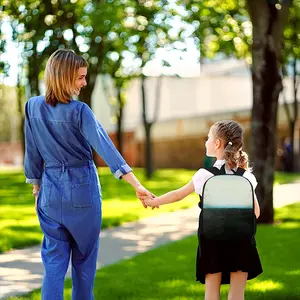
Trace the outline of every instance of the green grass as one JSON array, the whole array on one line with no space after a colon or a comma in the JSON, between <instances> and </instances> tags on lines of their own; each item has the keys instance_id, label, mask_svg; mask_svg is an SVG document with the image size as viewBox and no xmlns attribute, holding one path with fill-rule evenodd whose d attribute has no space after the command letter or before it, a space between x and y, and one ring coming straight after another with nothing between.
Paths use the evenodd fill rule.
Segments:
<instances>
[{"instance_id":1,"label":"green grass","mask_svg":"<svg viewBox=\"0 0 300 300\"><path fill-rule=\"evenodd\" d=\"M275 176L274 184L284 184L293 182L298 181L300 181L300 173L291 173L277 172L276 171Z\"/></svg>"},{"instance_id":2,"label":"green grass","mask_svg":"<svg viewBox=\"0 0 300 300\"><path fill-rule=\"evenodd\" d=\"M21 248L40 243L42 236L34 208L34 200L31 194L31 186L24 183L25 179L22 170L10 169L0 170L0 253L15 248ZM198 196L194 194L183 201L169 205L163 206L153 211L150 208L144 209L136 198L133 189L126 182L117 180L113 177L108 168L99 168L98 170L103 191L103 217L102 228L117 226L125 222L132 221L157 214L190 207L194 205L198 202ZM157 171L151 180L145 180L143 169L135 169L134 173L149 190L158 195L180 187L189 181L192 177L195 171L191 170L176 169L165 169ZM294 180L300 179L300 174L293 174L277 173L275 182L278 184L290 182Z\"/></svg>"},{"instance_id":3,"label":"green grass","mask_svg":"<svg viewBox=\"0 0 300 300\"><path fill-rule=\"evenodd\" d=\"M187 300L204 298L204 285L195 282L195 258L197 243L196 237L190 237L181 241L172 243L139 255L134 258L103 268L97 272L94 291L96 299L123 300ZM258 278L248 281L245 299L258 300L300 300L300 267L299 252L300 224L300 202L277 210L276 215L276 225L259 225L257 233L257 243L264 271ZM35 300L40 299L40 291L38 290L26 296L9 298L9 300ZM65 299L71 299L71 279L66 280ZM228 285L221 287L221 299L227 299Z\"/></svg>"},{"instance_id":4,"label":"green grass","mask_svg":"<svg viewBox=\"0 0 300 300\"><path fill-rule=\"evenodd\" d=\"M40 243L42 238L42 235L34 207L34 200L31 194L31 185L25 184L25 178L22 171L12 169L10 170L0 171L0 253L15 248L21 248ZM187 200L161 207L152 211L150 208L144 209L139 201L136 197L133 188L123 180L119 181L113 177L108 168L99 168L98 170L102 187L103 205L103 215L102 228L117 226L125 222L138 220L138 219L162 213L190 207L198 202L198 198L196 194L189 196ZM177 170L171 169L157 171L151 180L145 180L143 169L135 169L134 172L144 185L155 194L159 195L173 189L179 188L190 180L195 171L187 170Z\"/></svg>"}]
</instances>

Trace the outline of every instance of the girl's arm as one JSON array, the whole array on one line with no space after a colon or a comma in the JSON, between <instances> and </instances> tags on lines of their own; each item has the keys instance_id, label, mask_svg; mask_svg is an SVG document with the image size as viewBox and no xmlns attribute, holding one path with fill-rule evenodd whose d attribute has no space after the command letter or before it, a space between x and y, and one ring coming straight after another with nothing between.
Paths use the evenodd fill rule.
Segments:
<instances>
[{"instance_id":1,"label":"girl's arm","mask_svg":"<svg viewBox=\"0 0 300 300\"><path fill-rule=\"evenodd\" d=\"M256 217L256 219L258 219L260 215L260 209L256 194L254 192L254 210Z\"/></svg>"},{"instance_id":2,"label":"girl's arm","mask_svg":"<svg viewBox=\"0 0 300 300\"><path fill-rule=\"evenodd\" d=\"M152 207L166 204L175 202L181 200L195 191L193 181L190 181L189 183L182 187L176 190L171 191L167 193L152 200L149 198L146 199L145 202L148 206L152 206Z\"/></svg>"},{"instance_id":3,"label":"girl's arm","mask_svg":"<svg viewBox=\"0 0 300 300\"><path fill-rule=\"evenodd\" d=\"M136 192L137 197L139 198L145 208L147 207L144 200L147 196L148 197L151 199L155 196L145 188L143 186L136 177L133 173L134 172L130 172L126 174L121 177L134 188Z\"/></svg>"}]
</instances>

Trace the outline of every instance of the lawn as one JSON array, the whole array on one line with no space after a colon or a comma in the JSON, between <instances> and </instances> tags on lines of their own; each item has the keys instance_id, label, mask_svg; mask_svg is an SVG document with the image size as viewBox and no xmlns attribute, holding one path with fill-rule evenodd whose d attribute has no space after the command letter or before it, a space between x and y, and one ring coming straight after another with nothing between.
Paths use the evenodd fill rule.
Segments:
<instances>
[{"instance_id":1,"label":"lawn","mask_svg":"<svg viewBox=\"0 0 300 300\"><path fill-rule=\"evenodd\" d=\"M139 255L132 259L123 261L114 265L103 268L97 272L95 287L95 299L121 300L187 300L204 298L204 286L195 282L195 252L197 244L197 237L190 237L181 241L172 243ZM277 222L273 225L259 225L257 233L257 243L264 271L259 277L248 282L245 299L258 300L300 300L300 270L299 249L298 245L300 236L300 202L277 210L276 215ZM8 300L36 300L41 298L39 290L23 297L13 297ZM71 279L66 280L65 299L71 299ZM227 299L228 285L221 287L222 299Z\"/></svg>"},{"instance_id":2,"label":"lawn","mask_svg":"<svg viewBox=\"0 0 300 300\"><path fill-rule=\"evenodd\" d=\"M15 248L23 248L27 246L37 244L41 242L42 237L34 207L34 200L31 194L31 185L25 184L25 178L22 171L12 170L0 171L0 253ZM117 226L125 222L133 221L156 214L177 210L193 206L197 203L198 199L196 194L189 196L187 200L170 205L161 207L152 211L150 208L144 209L139 201L136 197L133 188L124 181L118 181L113 177L108 168L99 168L98 171L102 187L103 205L103 217L102 228L106 228L112 226ZM155 194L159 195L172 189L176 189L187 183L191 178L195 172L190 170L180 170L168 169L157 171L151 180L145 180L143 169L136 169L133 171L144 185Z\"/></svg>"},{"instance_id":3,"label":"lawn","mask_svg":"<svg viewBox=\"0 0 300 300\"><path fill-rule=\"evenodd\" d=\"M21 248L40 243L42 236L34 208L34 201L31 195L31 186L24 183L25 179L21 170L2 170L0 174L0 253L15 248ZM103 191L103 217L102 228L117 226L125 222L131 221L161 213L194 206L198 201L198 196L194 194L190 196L184 201L164 206L153 211L150 208L144 209L136 198L134 191L126 182L117 180L113 177L108 168L99 168L98 170ZM190 170L163 169L156 172L151 180L145 180L143 169L135 169L134 172L144 185L155 194L159 195L170 190L180 187L189 181L196 171ZM300 179L300 174L292 174L278 173L276 175L275 184L285 183Z\"/></svg>"}]
</instances>

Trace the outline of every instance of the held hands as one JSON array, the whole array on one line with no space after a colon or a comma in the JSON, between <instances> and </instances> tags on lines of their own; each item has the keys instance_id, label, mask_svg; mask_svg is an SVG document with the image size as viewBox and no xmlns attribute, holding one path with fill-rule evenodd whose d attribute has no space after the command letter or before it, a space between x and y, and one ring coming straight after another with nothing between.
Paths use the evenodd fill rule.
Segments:
<instances>
[{"instance_id":1,"label":"held hands","mask_svg":"<svg viewBox=\"0 0 300 300\"><path fill-rule=\"evenodd\" d=\"M158 208L160 207L158 206L154 206L146 204L146 202L145 201L149 199L153 200L156 196L149 191L141 185L136 188L136 195L142 203L142 205L146 208L148 207L146 206L150 206L154 209L155 207Z\"/></svg>"},{"instance_id":2,"label":"held hands","mask_svg":"<svg viewBox=\"0 0 300 300\"><path fill-rule=\"evenodd\" d=\"M153 198L152 198L148 196L147 195L144 199L144 203L148 206L152 207L153 210L155 207L160 207L158 206L154 206L153 202Z\"/></svg>"}]
</instances>

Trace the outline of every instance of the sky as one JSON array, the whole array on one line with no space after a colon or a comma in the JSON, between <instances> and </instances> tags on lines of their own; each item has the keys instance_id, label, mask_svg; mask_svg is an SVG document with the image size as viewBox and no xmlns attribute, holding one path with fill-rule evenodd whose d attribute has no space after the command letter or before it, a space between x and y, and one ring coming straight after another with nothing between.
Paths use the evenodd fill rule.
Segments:
<instances>
[{"instance_id":1,"label":"sky","mask_svg":"<svg viewBox=\"0 0 300 300\"><path fill-rule=\"evenodd\" d=\"M7 51L2 54L0 58L3 60L7 61L10 65L9 77L4 79L4 84L7 85L15 85L17 80L17 68L18 60L20 55L20 51L12 41L11 34L11 29L8 23L4 23L3 22L2 27L3 32L6 32L7 50Z\"/></svg>"}]
</instances>

